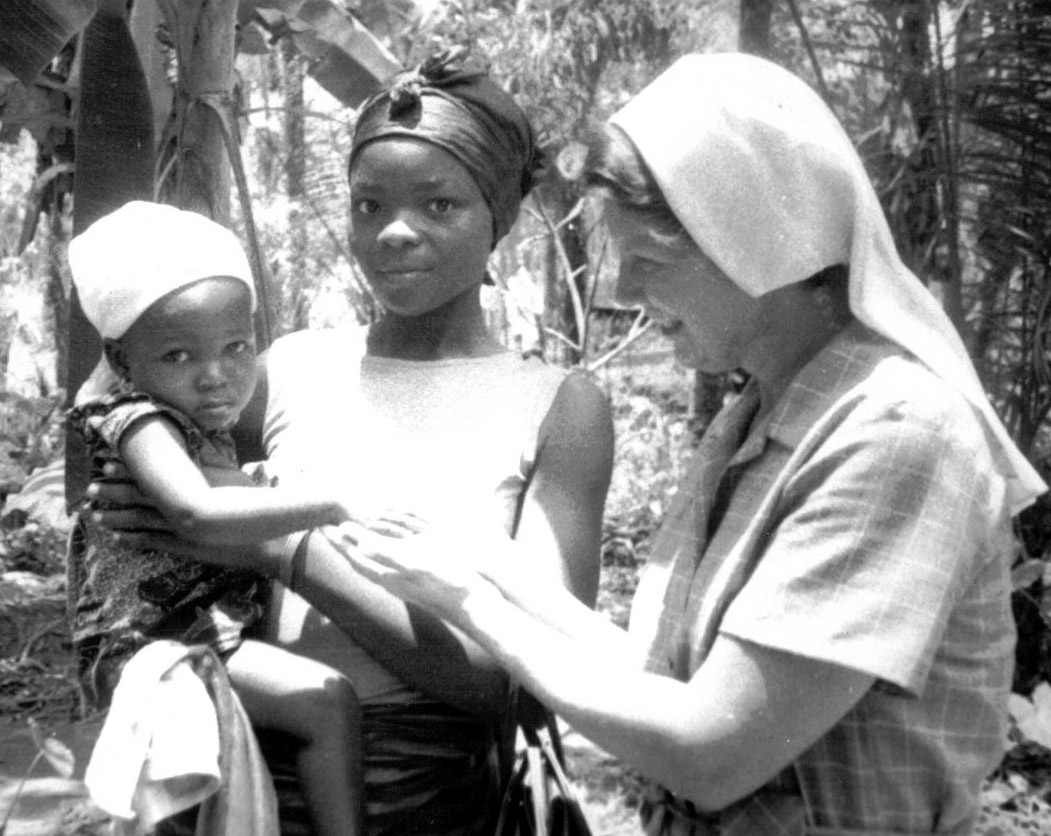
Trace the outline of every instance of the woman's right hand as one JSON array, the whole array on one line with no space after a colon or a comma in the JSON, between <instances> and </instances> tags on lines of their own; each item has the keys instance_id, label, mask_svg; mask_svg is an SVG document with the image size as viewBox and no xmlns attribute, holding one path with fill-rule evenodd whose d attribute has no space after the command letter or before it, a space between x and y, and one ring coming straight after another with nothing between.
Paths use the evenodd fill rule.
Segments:
<instances>
[{"instance_id":1,"label":"woman's right hand","mask_svg":"<svg viewBox=\"0 0 1051 836\"><path fill-rule=\"evenodd\" d=\"M104 466L103 476L90 483L85 493L85 504L90 512L92 521L119 534L172 534L173 528L153 504L139 489L122 465L111 462Z\"/></svg>"}]
</instances>

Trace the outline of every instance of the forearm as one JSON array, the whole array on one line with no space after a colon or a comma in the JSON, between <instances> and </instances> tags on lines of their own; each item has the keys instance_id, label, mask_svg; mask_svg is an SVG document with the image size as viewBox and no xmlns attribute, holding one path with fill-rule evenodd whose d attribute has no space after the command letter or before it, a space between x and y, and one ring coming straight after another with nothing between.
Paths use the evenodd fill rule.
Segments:
<instances>
[{"instance_id":1,"label":"forearm","mask_svg":"<svg viewBox=\"0 0 1051 836\"><path fill-rule=\"evenodd\" d=\"M176 508L167 511L181 534L196 541L211 544L248 544L285 536L293 532L341 522L346 516L340 504L332 499L295 492L282 488L263 489L237 486L222 486L210 488Z\"/></svg>"},{"instance_id":2,"label":"forearm","mask_svg":"<svg viewBox=\"0 0 1051 836\"><path fill-rule=\"evenodd\" d=\"M696 770L692 768L692 749L685 745L682 723L687 711L687 688L682 682L641 672L625 664L626 635L599 615L581 607L592 619L577 619L572 616L559 619L559 626L543 623L499 596L471 595L458 620L467 633L477 638L521 685L569 723L577 731L649 778L685 795L695 796Z\"/></svg>"},{"instance_id":3,"label":"forearm","mask_svg":"<svg viewBox=\"0 0 1051 836\"><path fill-rule=\"evenodd\" d=\"M494 570L483 567L482 574L497 586L503 596L534 618L572 639L598 646L609 646L611 653L620 655L622 659L630 651L628 635L623 630L575 596L573 592L547 577L531 569L534 563L523 544L509 540L506 554L489 565L496 564L499 568Z\"/></svg>"},{"instance_id":4,"label":"forearm","mask_svg":"<svg viewBox=\"0 0 1051 836\"><path fill-rule=\"evenodd\" d=\"M492 588L475 590L464 600L457 623L494 655L516 680L590 739L646 776L706 810L718 810L754 792L783 770L831 728L872 687L871 675L721 636L702 666L687 683L645 672L627 662L618 643L574 639L520 610Z\"/></svg>"},{"instance_id":5,"label":"forearm","mask_svg":"<svg viewBox=\"0 0 1051 836\"><path fill-rule=\"evenodd\" d=\"M508 685L507 675L492 657L476 643L441 620L405 603L355 571L340 553L317 532L313 532L305 546L300 567L295 575L295 590L368 651L378 661L405 682L432 697L472 713L481 714L497 713L503 709Z\"/></svg>"}]
</instances>

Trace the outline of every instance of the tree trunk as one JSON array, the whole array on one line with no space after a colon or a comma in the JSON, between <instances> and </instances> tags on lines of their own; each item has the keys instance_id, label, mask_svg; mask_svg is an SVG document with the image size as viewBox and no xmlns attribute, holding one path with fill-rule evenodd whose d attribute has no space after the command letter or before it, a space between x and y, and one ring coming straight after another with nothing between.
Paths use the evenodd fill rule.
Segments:
<instances>
[{"instance_id":1,"label":"tree trunk","mask_svg":"<svg viewBox=\"0 0 1051 836\"><path fill-rule=\"evenodd\" d=\"M137 0L132 6L128 24L142 64L153 108L153 130L155 138L162 136L171 114L174 99L172 85L167 76L167 53L155 34L162 19L160 8L155 0Z\"/></svg>"},{"instance_id":2,"label":"tree trunk","mask_svg":"<svg viewBox=\"0 0 1051 836\"><path fill-rule=\"evenodd\" d=\"M771 52L771 20L773 0L740 0L740 23L738 47L741 52L768 57Z\"/></svg>"},{"instance_id":3,"label":"tree trunk","mask_svg":"<svg viewBox=\"0 0 1051 836\"><path fill-rule=\"evenodd\" d=\"M173 122L168 148L161 152L175 154L173 178L163 184L167 201L181 208L196 211L229 227L231 174L224 138L223 118L217 110L227 113L230 129L236 129L234 60L237 0L157 0L174 39L178 64L178 79Z\"/></svg>"}]
</instances>

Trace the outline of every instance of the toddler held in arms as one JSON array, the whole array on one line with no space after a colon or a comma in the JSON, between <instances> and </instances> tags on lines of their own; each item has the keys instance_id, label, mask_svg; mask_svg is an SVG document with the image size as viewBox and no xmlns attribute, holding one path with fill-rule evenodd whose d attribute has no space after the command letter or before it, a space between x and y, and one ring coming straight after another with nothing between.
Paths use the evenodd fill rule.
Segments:
<instances>
[{"instance_id":1,"label":"toddler held in arms","mask_svg":"<svg viewBox=\"0 0 1051 836\"><path fill-rule=\"evenodd\" d=\"M240 472L230 431L251 399L257 380L253 314L257 300L245 251L230 231L201 215L160 204L134 200L96 222L70 243L69 262L84 313L103 338L105 358L79 393L67 420L87 442L95 479L107 462L118 462L179 534L203 543L245 544L351 519L349 511L333 498L280 488L255 488ZM303 792L319 836L358 834L361 828L361 735L358 703L351 684L331 667L245 636L260 625L268 602L269 581L260 575L210 566L181 555L131 549L95 524L89 510L82 513L69 548L73 635L81 678L90 697L107 706L125 661L156 638L210 646L225 663L232 684L254 725L286 733L298 741L297 763Z\"/></svg>"}]
</instances>

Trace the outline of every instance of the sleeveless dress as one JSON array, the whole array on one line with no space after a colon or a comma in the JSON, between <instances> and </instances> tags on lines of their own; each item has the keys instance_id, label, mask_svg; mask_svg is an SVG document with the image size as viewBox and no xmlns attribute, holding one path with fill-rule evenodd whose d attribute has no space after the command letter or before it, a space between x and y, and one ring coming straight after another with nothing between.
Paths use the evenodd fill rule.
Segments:
<instances>
[{"instance_id":1,"label":"sleeveless dress","mask_svg":"<svg viewBox=\"0 0 1051 836\"><path fill-rule=\"evenodd\" d=\"M420 362L365 356L366 328L298 332L276 341L268 354L269 399L264 430L268 475L280 484L310 483L315 489L328 483L334 492L359 508L412 510L434 520L448 513L498 521L512 534L535 458L539 428L568 372L510 352L483 357ZM366 830L371 834L475 834L490 831L503 780L497 751L507 744L507 732L420 694L387 670L335 625L291 592L275 589L270 641L336 668L354 684L365 716ZM283 833L308 831L294 827L295 809L283 791Z\"/></svg>"}]
</instances>

